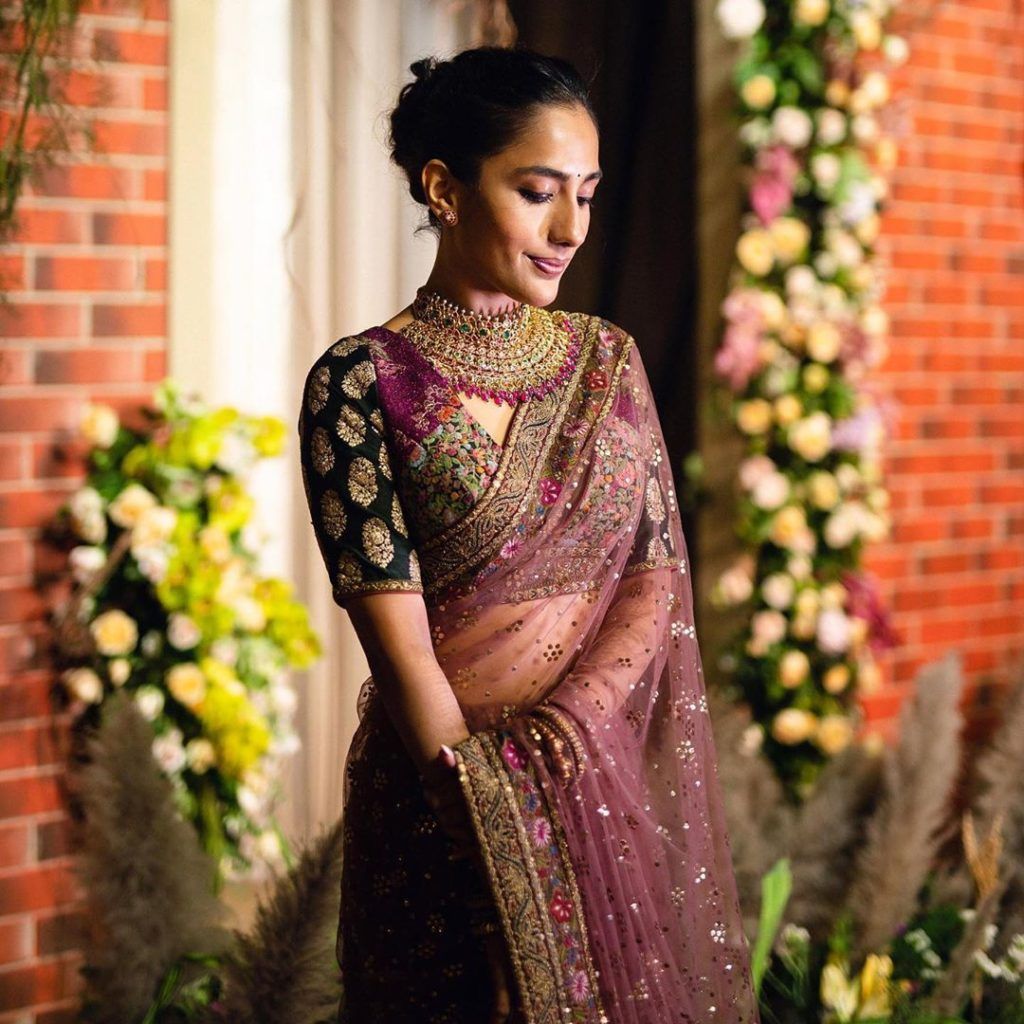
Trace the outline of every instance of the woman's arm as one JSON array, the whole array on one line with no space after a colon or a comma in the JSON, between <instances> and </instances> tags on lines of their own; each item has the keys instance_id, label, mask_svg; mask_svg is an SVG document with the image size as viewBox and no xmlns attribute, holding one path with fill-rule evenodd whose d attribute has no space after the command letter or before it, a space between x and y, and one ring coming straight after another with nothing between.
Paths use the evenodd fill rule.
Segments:
<instances>
[{"instance_id":1,"label":"woman's arm","mask_svg":"<svg viewBox=\"0 0 1024 1024\"><path fill-rule=\"evenodd\" d=\"M432 773L441 745L452 747L470 735L464 717L449 683L435 656L423 597L420 593L382 592L349 597L345 604L368 661L376 688L395 728L419 771L426 776Z\"/></svg>"}]
</instances>

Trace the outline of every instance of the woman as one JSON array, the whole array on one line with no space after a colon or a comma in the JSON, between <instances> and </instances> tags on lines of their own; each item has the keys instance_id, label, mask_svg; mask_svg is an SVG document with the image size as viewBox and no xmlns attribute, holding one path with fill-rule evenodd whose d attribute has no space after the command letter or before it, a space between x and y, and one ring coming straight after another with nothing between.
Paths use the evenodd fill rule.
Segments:
<instances>
[{"instance_id":1,"label":"woman","mask_svg":"<svg viewBox=\"0 0 1024 1024\"><path fill-rule=\"evenodd\" d=\"M346 763L344 869L337 953L346 986L339 1019L349 1024L373 1021L478 1024L485 1021L734 1024L758 1021L725 830L693 616L687 557L665 446L639 353L628 333L598 316L549 310L562 273L586 237L599 171L597 124L584 84L570 64L523 49L477 48L445 62L418 60L391 116L392 155L440 237L435 266L412 304L387 323L335 342L308 371L299 425L304 486L336 602L349 612L373 673L358 698L360 723Z\"/></svg>"}]
</instances>

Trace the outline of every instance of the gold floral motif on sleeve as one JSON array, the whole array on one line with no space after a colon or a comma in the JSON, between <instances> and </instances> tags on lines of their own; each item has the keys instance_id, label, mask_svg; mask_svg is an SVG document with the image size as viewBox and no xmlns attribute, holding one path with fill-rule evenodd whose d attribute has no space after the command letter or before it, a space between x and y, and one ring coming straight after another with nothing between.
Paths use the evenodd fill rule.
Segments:
<instances>
[{"instance_id":1,"label":"gold floral motif on sleeve","mask_svg":"<svg viewBox=\"0 0 1024 1024\"><path fill-rule=\"evenodd\" d=\"M407 536L408 533L401 505L396 494L392 499L391 515L393 528L403 536Z\"/></svg>"},{"instance_id":2,"label":"gold floral motif on sleeve","mask_svg":"<svg viewBox=\"0 0 1024 1024\"><path fill-rule=\"evenodd\" d=\"M329 490L322 495L320 503L321 521L323 529L331 539L336 540L342 536L346 523L346 516L343 504L337 492Z\"/></svg>"},{"instance_id":3,"label":"gold floral motif on sleeve","mask_svg":"<svg viewBox=\"0 0 1024 1024\"><path fill-rule=\"evenodd\" d=\"M330 369L326 366L320 366L311 378L308 396L308 408L314 415L320 413L327 403L330 385Z\"/></svg>"},{"instance_id":4,"label":"gold floral motif on sleeve","mask_svg":"<svg viewBox=\"0 0 1024 1024\"><path fill-rule=\"evenodd\" d=\"M390 532L386 524L380 518L374 517L367 520L362 526L362 538L365 555L370 562L381 568L387 568L394 556L394 550Z\"/></svg>"},{"instance_id":5,"label":"gold floral motif on sleeve","mask_svg":"<svg viewBox=\"0 0 1024 1024\"><path fill-rule=\"evenodd\" d=\"M372 463L366 458L358 455L350 464L348 478L348 489L350 497L359 505L365 508L372 503L377 493L377 486L376 471Z\"/></svg>"},{"instance_id":6,"label":"gold floral motif on sleeve","mask_svg":"<svg viewBox=\"0 0 1024 1024\"><path fill-rule=\"evenodd\" d=\"M363 577L359 561L353 553L345 551L338 558L336 575L335 579L338 587L342 589L348 588L361 582Z\"/></svg>"},{"instance_id":7,"label":"gold floral motif on sleeve","mask_svg":"<svg viewBox=\"0 0 1024 1024\"><path fill-rule=\"evenodd\" d=\"M381 444L378 455L378 466L383 477L388 481L393 481L393 475L389 454L386 445Z\"/></svg>"},{"instance_id":8,"label":"gold floral motif on sleeve","mask_svg":"<svg viewBox=\"0 0 1024 1024\"><path fill-rule=\"evenodd\" d=\"M341 407L336 424L336 433L345 443L354 446L358 445L366 438L366 421L358 409L351 405L346 404Z\"/></svg>"},{"instance_id":9,"label":"gold floral motif on sleeve","mask_svg":"<svg viewBox=\"0 0 1024 1024\"><path fill-rule=\"evenodd\" d=\"M342 391L349 397L355 399L363 398L375 380L373 363L367 359L357 364L345 373L341 383Z\"/></svg>"},{"instance_id":10,"label":"gold floral motif on sleeve","mask_svg":"<svg viewBox=\"0 0 1024 1024\"><path fill-rule=\"evenodd\" d=\"M310 454L313 467L321 476L325 475L333 469L335 461L334 453L329 436L324 428L319 426L314 429L312 436Z\"/></svg>"}]
</instances>

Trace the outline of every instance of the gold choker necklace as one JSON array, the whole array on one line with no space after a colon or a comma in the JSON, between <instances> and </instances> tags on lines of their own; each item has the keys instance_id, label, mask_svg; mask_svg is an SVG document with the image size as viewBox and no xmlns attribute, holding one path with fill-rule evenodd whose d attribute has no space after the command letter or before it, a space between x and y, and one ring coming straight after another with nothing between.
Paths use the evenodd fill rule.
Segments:
<instances>
[{"instance_id":1,"label":"gold choker necklace","mask_svg":"<svg viewBox=\"0 0 1024 1024\"><path fill-rule=\"evenodd\" d=\"M555 315L537 307L522 303L507 313L486 315L458 306L437 293L420 286L411 307L414 320L402 328L402 332L451 384L459 391L495 402L511 405L549 393L567 380L575 367L580 348L579 338L568 317Z\"/></svg>"}]
</instances>

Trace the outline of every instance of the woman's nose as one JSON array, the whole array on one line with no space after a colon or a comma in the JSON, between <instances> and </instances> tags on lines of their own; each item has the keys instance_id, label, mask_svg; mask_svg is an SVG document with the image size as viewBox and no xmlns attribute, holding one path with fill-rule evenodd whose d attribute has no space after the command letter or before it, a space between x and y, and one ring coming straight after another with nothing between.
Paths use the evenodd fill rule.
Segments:
<instances>
[{"instance_id":1,"label":"woman's nose","mask_svg":"<svg viewBox=\"0 0 1024 1024\"><path fill-rule=\"evenodd\" d=\"M575 199L570 197L560 205L552 223L551 232L553 242L574 247L581 245L585 238L587 227L586 221L587 213L586 209L578 204Z\"/></svg>"}]
</instances>

